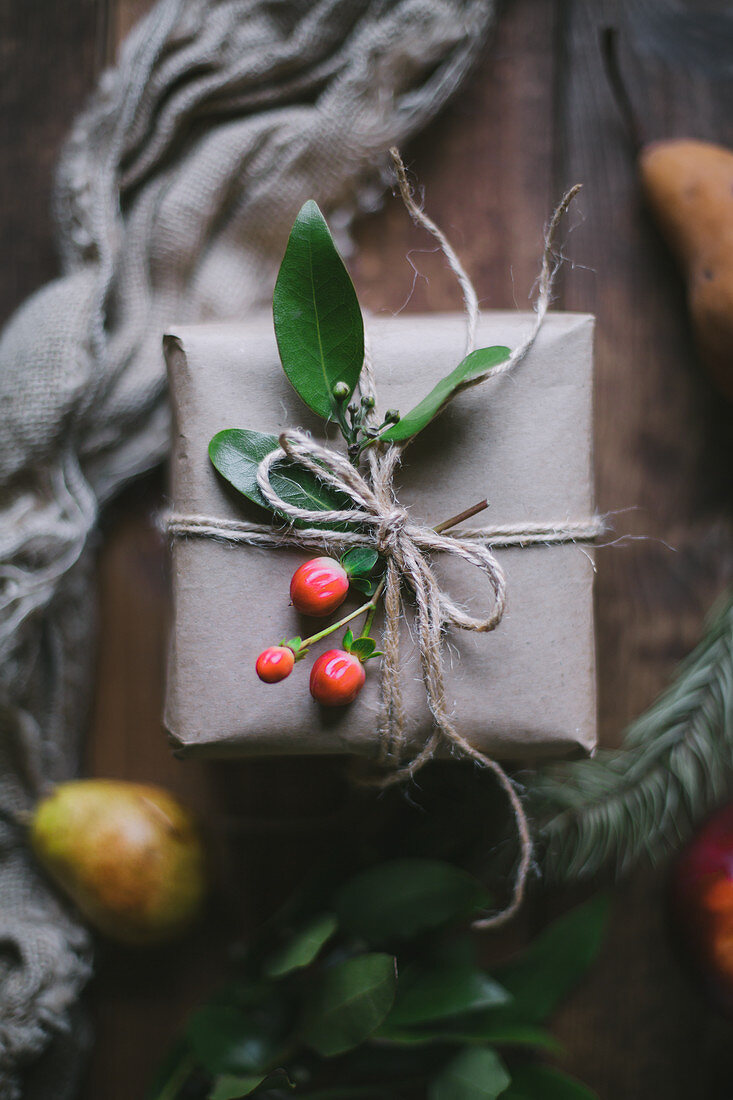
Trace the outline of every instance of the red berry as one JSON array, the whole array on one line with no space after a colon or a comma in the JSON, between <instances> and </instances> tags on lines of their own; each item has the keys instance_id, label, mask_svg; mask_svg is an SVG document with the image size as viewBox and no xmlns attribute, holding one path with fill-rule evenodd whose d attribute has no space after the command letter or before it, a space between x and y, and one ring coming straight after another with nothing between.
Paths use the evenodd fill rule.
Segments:
<instances>
[{"instance_id":1,"label":"red berry","mask_svg":"<svg viewBox=\"0 0 733 1100\"><path fill-rule=\"evenodd\" d=\"M292 578L290 586L290 595L293 604L299 612L314 617L325 617L341 605L346 596L349 586L349 580L347 572L339 562L329 557L319 557L305 563L297 569Z\"/></svg>"},{"instance_id":2,"label":"red berry","mask_svg":"<svg viewBox=\"0 0 733 1100\"><path fill-rule=\"evenodd\" d=\"M712 999L727 1015L733 1015L733 804L714 815L684 850L674 869L673 892L675 911L686 945Z\"/></svg>"},{"instance_id":3,"label":"red berry","mask_svg":"<svg viewBox=\"0 0 733 1100\"><path fill-rule=\"evenodd\" d=\"M314 663L310 677L310 690L313 697L320 703L326 706L341 706L352 702L360 691L365 681L365 671L363 665L356 656L343 650L331 649L322 654Z\"/></svg>"},{"instance_id":4,"label":"red berry","mask_svg":"<svg viewBox=\"0 0 733 1100\"><path fill-rule=\"evenodd\" d=\"M276 683L286 678L292 671L294 664L294 652L287 646L274 646L266 649L259 655L256 661L256 672L260 679L267 683Z\"/></svg>"}]
</instances>

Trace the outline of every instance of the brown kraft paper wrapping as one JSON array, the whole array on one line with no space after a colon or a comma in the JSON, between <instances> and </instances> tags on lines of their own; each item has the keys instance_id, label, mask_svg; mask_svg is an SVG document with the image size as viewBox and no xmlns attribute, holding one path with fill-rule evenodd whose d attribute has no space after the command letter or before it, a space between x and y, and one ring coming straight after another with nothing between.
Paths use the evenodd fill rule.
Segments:
<instances>
[{"instance_id":1,"label":"brown kraft paper wrapping","mask_svg":"<svg viewBox=\"0 0 733 1100\"><path fill-rule=\"evenodd\" d=\"M376 754L379 707L379 661L368 662L366 687L351 707L323 709L308 694L309 659L297 665L289 678L274 686L259 682L254 663L260 650L294 634L307 635L323 627L324 620L304 620L289 604L289 582L294 569L314 552L230 545L213 539L177 538L172 543L174 614L170 646L165 721L176 749L210 755ZM593 515L592 437L592 316L560 313L548 315L531 351L513 372L464 392L406 450L395 483L399 499L417 521L433 525L488 496L490 507L466 526L530 522L559 525ZM445 640L447 689L459 730L481 751L495 758L515 760L593 752L596 735L592 546L568 544L497 550L508 584L507 610L496 631L485 635L452 629ZM324 424L297 398L280 366L270 315L262 315L242 325L185 327L166 336L165 347L174 413L172 508L177 513L266 521L268 516L229 489L207 459L208 440L219 430L236 426L276 434L297 425L324 439ZM380 407L408 410L462 359L465 324L462 315L367 318ZM415 749L432 728L408 615L402 626L403 698ZM482 572L444 553L433 562L442 585L469 610L484 613L492 596ZM495 311L479 321L477 346L519 345L532 322L531 314ZM337 613L339 617L364 601L356 592ZM340 645L340 631L311 651ZM328 427L328 440L339 447L337 429ZM372 634L379 639L379 615Z\"/></svg>"}]
</instances>

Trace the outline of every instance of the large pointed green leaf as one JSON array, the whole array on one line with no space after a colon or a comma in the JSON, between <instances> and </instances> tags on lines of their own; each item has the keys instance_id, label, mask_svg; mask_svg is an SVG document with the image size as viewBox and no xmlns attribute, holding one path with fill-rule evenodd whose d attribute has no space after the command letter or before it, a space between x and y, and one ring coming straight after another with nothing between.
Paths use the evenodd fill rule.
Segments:
<instances>
[{"instance_id":1,"label":"large pointed green leaf","mask_svg":"<svg viewBox=\"0 0 733 1100\"><path fill-rule=\"evenodd\" d=\"M392 442L402 442L414 436L436 417L450 400L463 390L480 381L493 367L506 360L511 353L509 349L501 345L477 350L471 353L448 375L441 380L420 403L390 428L380 434L380 439Z\"/></svg>"},{"instance_id":2,"label":"large pointed green leaf","mask_svg":"<svg viewBox=\"0 0 733 1100\"><path fill-rule=\"evenodd\" d=\"M430 1084L427 1095L429 1100L494 1100L505 1092L510 1083L510 1076L498 1054L490 1048L466 1048L449 1062Z\"/></svg>"},{"instance_id":3,"label":"large pointed green leaf","mask_svg":"<svg viewBox=\"0 0 733 1100\"><path fill-rule=\"evenodd\" d=\"M376 944L395 939L407 939L421 932L467 915L478 908L487 906L490 900L483 885L463 870L450 864L428 859L403 859L380 864L360 874L340 888L334 899L334 907L343 925L351 931Z\"/></svg>"},{"instance_id":4,"label":"large pointed green leaf","mask_svg":"<svg viewBox=\"0 0 733 1100\"><path fill-rule=\"evenodd\" d=\"M503 1094L504 1100L598 1100L597 1094L581 1083L556 1069L537 1065L525 1065L517 1068L512 1075L512 1082L508 1090Z\"/></svg>"},{"instance_id":5,"label":"large pointed green leaf","mask_svg":"<svg viewBox=\"0 0 733 1100\"><path fill-rule=\"evenodd\" d=\"M395 959L391 955L371 953L357 956L327 968L305 1004L300 1032L304 1043L326 1058L351 1049L366 1040L379 1026L387 1015L393 1003L396 986Z\"/></svg>"},{"instance_id":6,"label":"large pointed green leaf","mask_svg":"<svg viewBox=\"0 0 733 1100\"><path fill-rule=\"evenodd\" d=\"M253 502L269 510L270 506L262 495L257 484L257 470L261 461L279 446L278 439L274 436L246 429L226 429L217 433L209 442L209 457L215 468L233 487ZM351 508L354 503L321 482L306 470L293 463L280 463L270 471L271 485L281 498L292 505L310 510L326 512Z\"/></svg>"},{"instance_id":7,"label":"large pointed green leaf","mask_svg":"<svg viewBox=\"0 0 733 1100\"><path fill-rule=\"evenodd\" d=\"M316 203L310 199L301 209L295 221L277 279L273 299L274 327L283 368L295 390L312 410L328 420L336 409L332 389L337 382L346 382L350 396L358 381L364 359L364 337L362 316L352 282L336 249L326 222Z\"/></svg>"},{"instance_id":8,"label":"large pointed green leaf","mask_svg":"<svg viewBox=\"0 0 733 1100\"><path fill-rule=\"evenodd\" d=\"M608 899L603 895L598 895L556 920L536 938L518 960L498 969L497 976L504 987L512 994L514 1001L500 1014L527 1023L540 1023L548 1017L560 1002L581 979L596 957L604 938L608 917Z\"/></svg>"},{"instance_id":9,"label":"large pointed green leaf","mask_svg":"<svg viewBox=\"0 0 733 1100\"><path fill-rule=\"evenodd\" d=\"M280 978L296 970L304 968L313 962L327 941L333 936L338 924L336 917L332 914L325 914L316 918L298 933L278 952L274 956L265 967L265 973L272 978Z\"/></svg>"}]
</instances>

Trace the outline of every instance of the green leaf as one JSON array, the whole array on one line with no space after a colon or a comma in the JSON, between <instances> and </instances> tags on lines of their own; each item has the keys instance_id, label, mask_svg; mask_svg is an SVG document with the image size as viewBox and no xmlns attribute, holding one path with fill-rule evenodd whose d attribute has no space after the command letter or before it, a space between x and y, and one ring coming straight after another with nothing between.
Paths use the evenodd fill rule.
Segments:
<instances>
[{"instance_id":1,"label":"green leaf","mask_svg":"<svg viewBox=\"0 0 733 1100\"><path fill-rule=\"evenodd\" d=\"M346 571L350 578L366 576L371 572L377 561L379 556L377 551L371 548L365 547L354 547L344 553L340 560L342 565Z\"/></svg>"},{"instance_id":2,"label":"green leaf","mask_svg":"<svg viewBox=\"0 0 733 1100\"><path fill-rule=\"evenodd\" d=\"M487 906L490 899L483 885L463 870L450 864L428 859L403 859L380 864L355 877L338 890L334 899L334 907L343 926L373 943L379 943L393 939L407 939L419 933L468 915L478 908Z\"/></svg>"},{"instance_id":3,"label":"green leaf","mask_svg":"<svg viewBox=\"0 0 733 1100\"><path fill-rule=\"evenodd\" d=\"M187 1035L197 1059L211 1074L244 1075L262 1073L277 1052L279 1038L274 1034L272 1022L256 1012L249 1013L230 1005L209 1004L195 1012L188 1024Z\"/></svg>"},{"instance_id":4,"label":"green leaf","mask_svg":"<svg viewBox=\"0 0 733 1100\"><path fill-rule=\"evenodd\" d=\"M500 346L475 350L471 353L448 375L440 381L420 403L394 425L381 433L379 438L392 442L402 442L414 436L439 414L448 402L463 390L481 381L491 368L506 360L511 354L510 349Z\"/></svg>"},{"instance_id":5,"label":"green leaf","mask_svg":"<svg viewBox=\"0 0 733 1100\"><path fill-rule=\"evenodd\" d=\"M345 633L342 641L343 649L350 653L351 649L354 640L354 636L352 631L349 627Z\"/></svg>"},{"instance_id":6,"label":"green leaf","mask_svg":"<svg viewBox=\"0 0 733 1100\"><path fill-rule=\"evenodd\" d=\"M257 470L260 463L268 454L279 447L278 439L274 436L246 429L226 429L217 433L210 441L208 451L211 462L220 474L237 490L257 505L270 510L270 506L261 493L257 484ZM270 471L270 480L274 491L287 503L306 509L326 512L353 507L347 497L333 490L297 464L282 462Z\"/></svg>"},{"instance_id":7,"label":"green leaf","mask_svg":"<svg viewBox=\"0 0 733 1100\"><path fill-rule=\"evenodd\" d=\"M293 226L277 279L273 300L274 327L283 368L292 385L307 405L320 416L330 419L336 408L332 387L339 381L345 382L349 392L342 404L346 404L358 381L364 358L364 340L363 321L353 284L336 249L327 224L316 203L310 199L301 209Z\"/></svg>"},{"instance_id":8,"label":"green leaf","mask_svg":"<svg viewBox=\"0 0 733 1100\"><path fill-rule=\"evenodd\" d=\"M360 638L355 639L350 648L351 652L356 655L362 660L366 660L375 654L376 647L376 643L374 639L370 638Z\"/></svg>"},{"instance_id":9,"label":"green leaf","mask_svg":"<svg viewBox=\"0 0 733 1100\"><path fill-rule=\"evenodd\" d=\"M334 965L324 971L318 984L306 1002L301 1027L301 1036L305 1044L323 1056L329 1057L349 1050L366 1040L379 1026L388 1014L394 1000L396 985L395 958L386 954L363 954Z\"/></svg>"},{"instance_id":10,"label":"green leaf","mask_svg":"<svg viewBox=\"0 0 733 1100\"><path fill-rule=\"evenodd\" d=\"M603 895L597 895L585 904L575 908L555 921L534 940L518 960L498 969L497 977L514 998L514 1002L506 1011L507 1017L529 1023L540 1023L550 1015L559 1003L581 979L597 956L605 934L609 909L608 899Z\"/></svg>"},{"instance_id":11,"label":"green leaf","mask_svg":"<svg viewBox=\"0 0 733 1100\"><path fill-rule=\"evenodd\" d=\"M413 1026L446 1019L450 1017L507 1004L512 999L503 987L478 968L442 966L422 973L410 983L405 992L401 992L403 985L401 981L399 995L389 1018L390 1023L399 1026Z\"/></svg>"},{"instance_id":12,"label":"green leaf","mask_svg":"<svg viewBox=\"0 0 733 1100\"><path fill-rule=\"evenodd\" d=\"M335 932L338 925L336 917L332 914L323 914L312 921L289 941L269 962L264 969L265 974L270 977L276 979L308 966L312 963Z\"/></svg>"},{"instance_id":13,"label":"green leaf","mask_svg":"<svg viewBox=\"0 0 733 1100\"><path fill-rule=\"evenodd\" d=\"M373 596L376 590L378 582L366 577L350 577L350 582L351 586L363 593L368 597Z\"/></svg>"},{"instance_id":14,"label":"green leaf","mask_svg":"<svg viewBox=\"0 0 733 1100\"><path fill-rule=\"evenodd\" d=\"M475 945L469 936L461 936L432 948L429 963L418 960L401 973L396 1001L386 1024L401 1027L412 1027L448 1020L452 1017L465 1017L469 1014L507 1004L511 999L507 991L477 965Z\"/></svg>"},{"instance_id":15,"label":"green leaf","mask_svg":"<svg viewBox=\"0 0 733 1100\"><path fill-rule=\"evenodd\" d=\"M208 1095L208 1100L238 1100L242 1097L250 1095L266 1078L261 1075L238 1076L230 1075L220 1075L215 1080L212 1088Z\"/></svg>"},{"instance_id":16,"label":"green leaf","mask_svg":"<svg viewBox=\"0 0 733 1100\"><path fill-rule=\"evenodd\" d=\"M378 1031L375 1037L404 1047L432 1045L438 1043L469 1044L484 1045L488 1043L495 1046L516 1046L538 1049L557 1056L563 1051L561 1045L552 1034L537 1026L518 1023L497 1023L493 1012L488 1011L480 1014L473 1014L467 1019L408 1028L393 1025L389 1017Z\"/></svg>"},{"instance_id":17,"label":"green leaf","mask_svg":"<svg viewBox=\"0 0 733 1100\"><path fill-rule=\"evenodd\" d=\"M504 1093L510 1083L511 1078L498 1054L490 1048L466 1048L450 1061L431 1083L428 1089L428 1100L492 1100Z\"/></svg>"},{"instance_id":18,"label":"green leaf","mask_svg":"<svg viewBox=\"0 0 733 1100\"><path fill-rule=\"evenodd\" d=\"M581 1083L556 1069L537 1065L525 1065L514 1069L510 1087L504 1094L504 1100L598 1100L597 1094Z\"/></svg>"}]
</instances>

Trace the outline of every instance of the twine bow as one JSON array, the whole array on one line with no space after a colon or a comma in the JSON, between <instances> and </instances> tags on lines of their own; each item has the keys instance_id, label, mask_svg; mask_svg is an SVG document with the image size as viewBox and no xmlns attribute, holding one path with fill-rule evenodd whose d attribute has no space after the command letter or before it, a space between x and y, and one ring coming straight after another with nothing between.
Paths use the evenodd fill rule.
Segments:
<instances>
[{"instance_id":1,"label":"twine bow","mask_svg":"<svg viewBox=\"0 0 733 1100\"><path fill-rule=\"evenodd\" d=\"M415 523L396 499L392 481L401 456L400 448L391 445L384 453L371 452L369 480L341 454L319 444L303 432L293 431L281 435L278 447L261 462L257 474L258 488L273 510L301 523L323 522L325 513L302 508L286 502L273 487L269 474L276 465L286 460L297 464L352 501L355 507L326 513L329 526L357 525L362 532L318 532L325 546L332 549L347 544L371 543L385 560L385 631L383 640L382 691L383 711L380 723L381 762L400 764L405 740L405 722L400 683L399 623L403 609L403 592L407 587L415 596L417 634L428 704L434 721L434 732L417 757L390 773L382 782L392 784L410 776L433 756L441 740L472 756L477 751L459 734L450 717L446 694L441 638L446 625L481 633L493 630L501 620L505 605L506 587L503 569L487 545L440 533L430 527ZM474 617L458 606L439 585L427 554L435 551L456 555L481 570L488 582L493 605L487 618Z\"/></svg>"}]
</instances>

